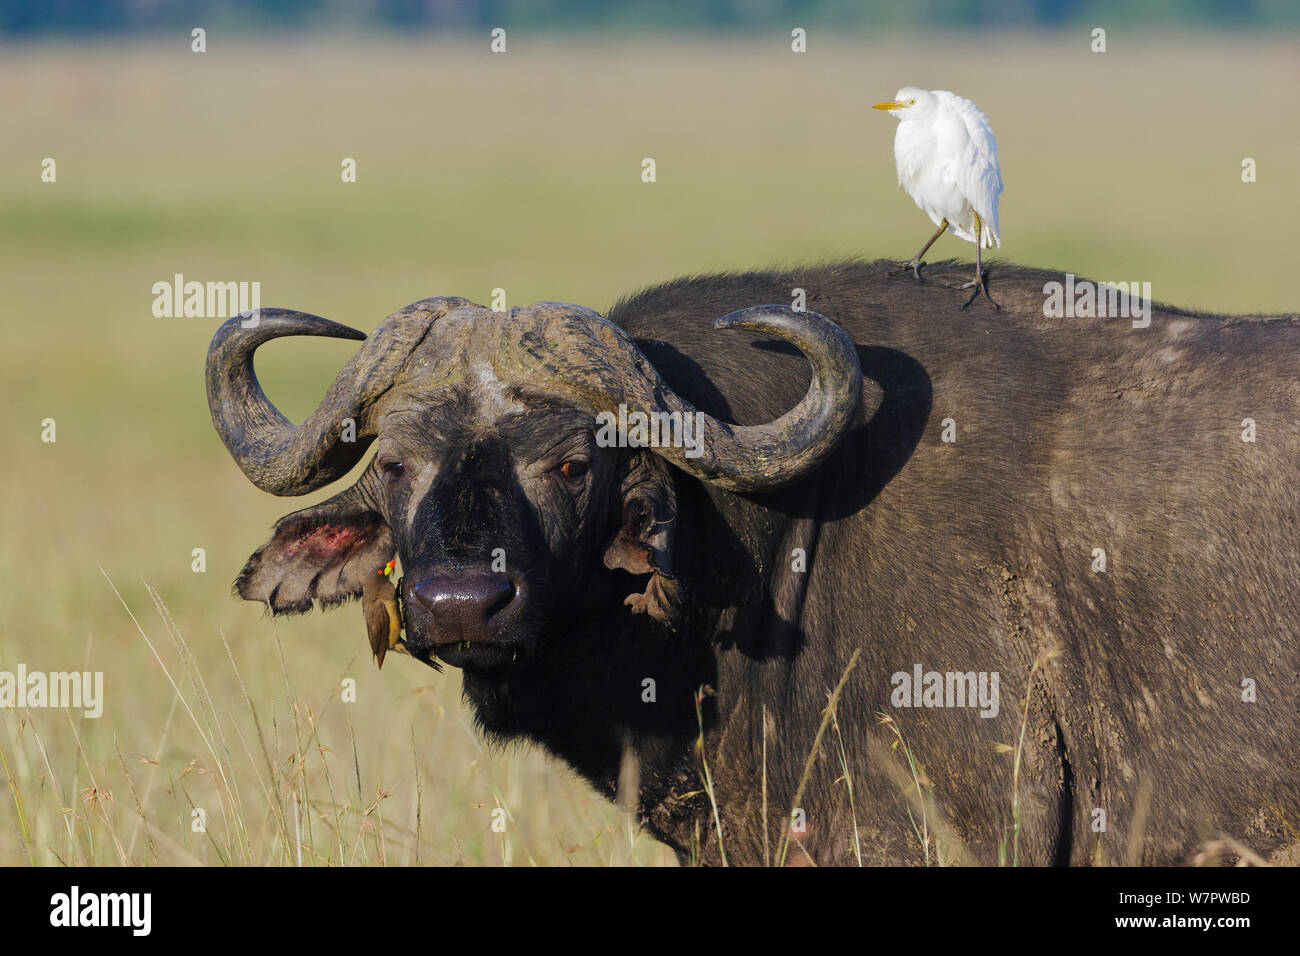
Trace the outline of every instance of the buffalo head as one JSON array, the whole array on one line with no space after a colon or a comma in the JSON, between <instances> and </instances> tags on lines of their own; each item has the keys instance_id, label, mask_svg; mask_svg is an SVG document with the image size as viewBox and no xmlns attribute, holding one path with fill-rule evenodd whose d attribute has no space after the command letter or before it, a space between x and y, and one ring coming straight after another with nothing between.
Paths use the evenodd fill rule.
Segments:
<instances>
[{"instance_id":1,"label":"buffalo head","mask_svg":"<svg viewBox=\"0 0 1300 956\"><path fill-rule=\"evenodd\" d=\"M677 503L673 469L734 492L760 492L784 486L817 467L832 451L859 410L861 373L855 348L841 328L818 314L765 305L717 319L714 328L752 330L790 341L812 364L812 382L800 404L770 424L742 427L701 414L671 389L622 328L579 306L543 302L499 313L456 297L419 301L388 317L370 336L325 319L290 310L264 309L228 320L216 333L207 357L207 392L214 424L235 460L254 485L275 495L303 495L343 476L374 442L377 452L359 481L336 496L279 520L270 540L252 555L235 584L240 596L265 603L274 614L361 598L375 655L397 647L436 667L439 660L475 673L489 673L535 655L597 604L647 613L672 627L680 598L672 567ZM253 352L266 341L293 334L364 340L309 418L295 427L269 402L253 373ZM601 423L621 410L685 423L685 441L624 448L602 439ZM395 554L401 565L400 595L382 571ZM640 577L632 595L624 572Z\"/></svg>"}]
</instances>

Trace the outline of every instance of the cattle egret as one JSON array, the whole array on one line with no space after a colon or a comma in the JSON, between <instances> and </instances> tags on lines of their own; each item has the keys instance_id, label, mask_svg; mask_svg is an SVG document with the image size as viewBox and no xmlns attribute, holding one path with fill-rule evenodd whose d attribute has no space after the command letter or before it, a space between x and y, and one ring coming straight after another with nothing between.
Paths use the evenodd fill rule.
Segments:
<instances>
[{"instance_id":1,"label":"cattle egret","mask_svg":"<svg viewBox=\"0 0 1300 956\"><path fill-rule=\"evenodd\" d=\"M939 228L911 260L889 274L898 275L910 269L919 280L924 255L946 229L977 246L976 278L958 288L974 288L963 309L981 292L998 309L987 290L981 255L981 248L999 246L998 200L1003 188L994 136L986 117L972 102L950 92L903 87L894 100L875 104L874 109L886 110L899 121L895 142L895 153L899 183Z\"/></svg>"}]
</instances>

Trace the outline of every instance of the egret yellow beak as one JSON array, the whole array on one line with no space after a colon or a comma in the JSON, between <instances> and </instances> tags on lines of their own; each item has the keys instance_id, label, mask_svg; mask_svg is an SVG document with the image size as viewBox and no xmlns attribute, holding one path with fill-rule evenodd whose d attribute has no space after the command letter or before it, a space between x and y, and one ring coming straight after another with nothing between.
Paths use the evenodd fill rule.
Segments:
<instances>
[{"instance_id":1,"label":"egret yellow beak","mask_svg":"<svg viewBox=\"0 0 1300 956\"><path fill-rule=\"evenodd\" d=\"M893 101L888 101L874 104L872 108L882 110L886 110L906 108L908 104L905 104Z\"/></svg>"}]
</instances>

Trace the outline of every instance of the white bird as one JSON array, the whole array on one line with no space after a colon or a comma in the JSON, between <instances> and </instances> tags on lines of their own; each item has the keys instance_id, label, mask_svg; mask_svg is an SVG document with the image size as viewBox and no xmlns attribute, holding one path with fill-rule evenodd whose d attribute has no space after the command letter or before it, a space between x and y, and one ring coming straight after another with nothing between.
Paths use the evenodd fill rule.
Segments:
<instances>
[{"instance_id":1,"label":"white bird","mask_svg":"<svg viewBox=\"0 0 1300 956\"><path fill-rule=\"evenodd\" d=\"M986 289L981 250L999 245L998 200L1003 188L995 139L987 118L972 102L950 92L903 87L894 100L873 105L900 120L894 144L899 183L939 228L922 249L910 260L889 274L898 275L910 269L919 281L923 256L946 229L977 246L976 278L959 288L974 288L963 309L981 292L997 308Z\"/></svg>"}]
</instances>

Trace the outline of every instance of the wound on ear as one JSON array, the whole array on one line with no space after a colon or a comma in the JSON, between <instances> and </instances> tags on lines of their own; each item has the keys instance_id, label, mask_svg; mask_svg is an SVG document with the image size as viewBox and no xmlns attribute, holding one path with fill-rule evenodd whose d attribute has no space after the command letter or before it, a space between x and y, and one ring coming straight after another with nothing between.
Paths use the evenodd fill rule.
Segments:
<instances>
[{"instance_id":1,"label":"wound on ear","mask_svg":"<svg viewBox=\"0 0 1300 956\"><path fill-rule=\"evenodd\" d=\"M265 602L273 613L297 613L309 610L316 600L325 608L360 596L368 575L373 577L394 552L391 534L379 515L358 505L355 487L332 499L284 518L278 522L270 539L252 555L235 582L235 591L246 599Z\"/></svg>"},{"instance_id":2,"label":"wound on ear","mask_svg":"<svg viewBox=\"0 0 1300 956\"><path fill-rule=\"evenodd\" d=\"M345 560L354 552L370 544L376 536L377 529L373 523L368 522L364 524L306 524L288 532L284 550L285 558L319 558L332 561Z\"/></svg>"}]
</instances>

